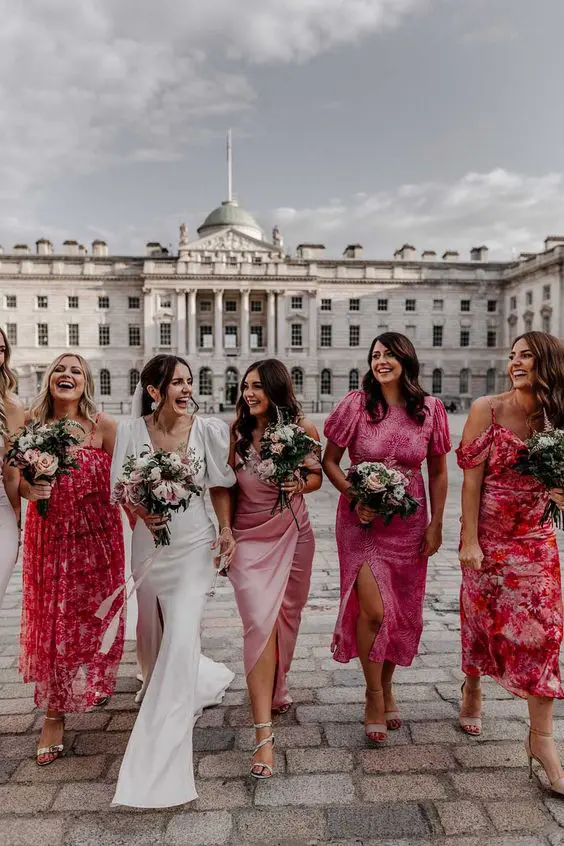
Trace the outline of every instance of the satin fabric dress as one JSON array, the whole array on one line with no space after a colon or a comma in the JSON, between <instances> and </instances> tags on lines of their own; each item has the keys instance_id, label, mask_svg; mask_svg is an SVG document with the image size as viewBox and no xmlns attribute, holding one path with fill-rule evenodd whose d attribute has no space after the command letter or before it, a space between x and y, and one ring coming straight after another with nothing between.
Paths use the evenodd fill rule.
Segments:
<instances>
[{"instance_id":1,"label":"satin fabric dress","mask_svg":"<svg viewBox=\"0 0 564 846\"><path fill-rule=\"evenodd\" d=\"M215 571L210 545L217 535L205 507L203 496L193 496L187 510L173 513L169 522L171 545L155 548L152 536L143 522L138 520L132 534L131 566L134 577L147 573L140 588L138 630L143 636L141 650L159 636L159 609L165 623L154 667L149 656L142 657L143 672L147 674L145 695L122 762L113 803L144 808L160 808L183 804L197 798L192 761L192 727L204 708L220 702L234 675L225 665L216 663L200 655L200 622ZM196 416L190 434L188 448L201 463L195 482L205 487L231 487L235 481L234 473L228 465L229 431L226 423L212 418L203 419ZM114 458L112 477L117 479L126 455L138 455L150 446L150 437L143 417L119 426Z\"/></svg>"},{"instance_id":2,"label":"satin fabric dress","mask_svg":"<svg viewBox=\"0 0 564 846\"><path fill-rule=\"evenodd\" d=\"M228 573L232 584L244 629L244 668L246 676L250 673L264 649L274 628L276 628L278 656L273 697L273 709L292 703L286 679L292 660L298 635L302 611L308 598L315 547L315 541L303 495L295 495L291 501L294 517L289 509L272 513L278 494L276 487L261 480L255 471L260 459L255 449L251 445L248 460L236 468L238 486L234 526L234 535L237 541L236 552ZM319 462L312 456L307 463L310 469L320 469Z\"/></svg>"},{"instance_id":3,"label":"satin fabric dress","mask_svg":"<svg viewBox=\"0 0 564 846\"><path fill-rule=\"evenodd\" d=\"M559 555L554 528L550 522L541 527L541 520L548 498L547 490L532 477L518 473L513 467L524 444L513 431L497 424L492 406L492 424L486 431L457 450L458 465L464 470L485 464L478 522L478 540L484 556L480 571L462 567L461 603L462 671L469 675L488 675L513 694L522 697L529 695L552 698L563 698L559 662L560 648L563 636L563 612Z\"/></svg>"},{"instance_id":4,"label":"satin fabric dress","mask_svg":"<svg viewBox=\"0 0 564 846\"><path fill-rule=\"evenodd\" d=\"M336 521L336 534L340 568L340 586L341 602L332 645L334 659L345 664L358 655L356 633L359 605L355 590L356 579L363 564L367 562L379 588L384 608L384 618L369 654L370 660L376 662L387 660L398 665L409 666L416 655L423 626L423 605L428 559L419 552L428 520L425 488L421 468L425 458L447 454L451 448L446 411L441 401L433 397L425 398L426 418L422 425L410 418L403 407L391 407L382 421L375 423L365 408L365 395L363 391L352 391L341 400L325 423L324 434L337 446L348 449L351 466L366 461L384 463L410 473L408 492L421 504L416 512L405 520L396 515L387 527L377 516L369 528L361 526L356 511L351 511L349 499L340 496Z\"/></svg>"},{"instance_id":5,"label":"satin fabric dress","mask_svg":"<svg viewBox=\"0 0 564 846\"><path fill-rule=\"evenodd\" d=\"M5 490L3 477L0 472L0 608L3 601L9 581L15 566L18 554L18 530L16 516ZM4 440L0 434L0 466L4 459L5 449Z\"/></svg>"}]
</instances>

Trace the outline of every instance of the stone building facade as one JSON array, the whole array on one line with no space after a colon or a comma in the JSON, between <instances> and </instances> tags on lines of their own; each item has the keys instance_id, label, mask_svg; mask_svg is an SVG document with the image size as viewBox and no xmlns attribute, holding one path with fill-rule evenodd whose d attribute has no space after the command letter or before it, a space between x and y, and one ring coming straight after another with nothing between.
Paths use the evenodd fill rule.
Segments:
<instances>
[{"instance_id":1,"label":"stone building facade","mask_svg":"<svg viewBox=\"0 0 564 846\"><path fill-rule=\"evenodd\" d=\"M528 328L545 330L564 337L564 238L548 237L541 252L507 262L489 261L487 247L472 248L467 259L449 250L441 256L405 244L390 261L364 258L361 245L348 245L340 259L327 258L323 245L303 243L290 255L286 254L277 226L268 239L252 216L230 199L212 212L192 239L182 224L177 253L173 255L156 242L147 243L146 256L112 256L106 242L94 241L90 250L70 240L57 252L48 240L37 240L34 251L22 244L0 254L0 322L14 347L13 360L19 379L19 393L26 402L35 395L48 362L66 350L79 350L93 365L100 404L111 411L126 413L142 364L156 352L173 352L188 358L194 370L195 396L206 410L233 406L242 373L256 359L275 355L289 366L297 393L308 411L329 409L346 391L359 385L365 370L368 349L373 336L388 329L406 333L413 341L421 359L424 388L461 408L474 397L502 389L505 383L505 362L511 339Z\"/></svg>"}]
</instances>

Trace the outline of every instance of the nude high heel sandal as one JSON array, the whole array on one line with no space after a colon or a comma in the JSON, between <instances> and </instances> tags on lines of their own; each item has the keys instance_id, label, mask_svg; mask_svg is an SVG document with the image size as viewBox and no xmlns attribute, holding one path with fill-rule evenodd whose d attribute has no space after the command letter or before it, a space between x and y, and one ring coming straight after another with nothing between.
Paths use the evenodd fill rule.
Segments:
<instances>
[{"instance_id":1,"label":"nude high heel sandal","mask_svg":"<svg viewBox=\"0 0 564 846\"><path fill-rule=\"evenodd\" d=\"M461 714L459 717L459 723L463 732L469 736L476 737L481 734L482 726L482 722L481 717L465 716ZM465 682L461 685L461 693L463 697L464 692Z\"/></svg>"},{"instance_id":2,"label":"nude high heel sandal","mask_svg":"<svg viewBox=\"0 0 564 846\"><path fill-rule=\"evenodd\" d=\"M252 764L250 775L256 779L267 779L273 777L273 767L264 761L257 761ZM273 747L275 741L273 732L269 736L258 742L253 751L253 757L262 748L269 743L271 743ZM272 721L270 721L265 723L253 724L255 729L270 728L272 727ZM255 768L259 767L269 772L255 772Z\"/></svg>"},{"instance_id":3,"label":"nude high heel sandal","mask_svg":"<svg viewBox=\"0 0 564 846\"><path fill-rule=\"evenodd\" d=\"M386 723L378 724L368 723L365 721L364 726L365 734L368 739L375 743L382 743L386 741L388 728ZM383 694L383 689L373 690L366 688L366 697L373 695Z\"/></svg>"},{"instance_id":4,"label":"nude high heel sandal","mask_svg":"<svg viewBox=\"0 0 564 846\"><path fill-rule=\"evenodd\" d=\"M64 754L64 744L58 744L47 747L41 747L37 749L36 758L36 764L39 766L48 766ZM44 720L57 722L58 721L62 722L64 731L64 716L56 717L45 716ZM50 756L45 760L39 761L39 759L46 756Z\"/></svg>"},{"instance_id":5,"label":"nude high heel sandal","mask_svg":"<svg viewBox=\"0 0 564 846\"><path fill-rule=\"evenodd\" d=\"M548 775L545 764L539 756L534 754L531 749L531 735L534 734L544 737L551 738L553 734L530 728L528 735L525 741L525 748L527 753L529 764L529 778L532 779L533 775L533 760L537 762L544 770L548 778ZM550 788L553 793L564 798L564 775L552 782L549 780Z\"/></svg>"}]
</instances>

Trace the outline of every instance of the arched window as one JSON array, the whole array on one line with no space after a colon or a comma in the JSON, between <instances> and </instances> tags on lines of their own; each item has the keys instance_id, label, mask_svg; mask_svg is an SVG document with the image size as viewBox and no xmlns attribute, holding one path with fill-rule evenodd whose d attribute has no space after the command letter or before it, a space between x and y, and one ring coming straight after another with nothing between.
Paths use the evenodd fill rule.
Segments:
<instances>
[{"instance_id":1,"label":"arched window","mask_svg":"<svg viewBox=\"0 0 564 846\"><path fill-rule=\"evenodd\" d=\"M489 368L486 373L486 394L494 394L496 391L496 372L495 368Z\"/></svg>"},{"instance_id":2,"label":"arched window","mask_svg":"<svg viewBox=\"0 0 564 846\"><path fill-rule=\"evenodd\" d=\"M199 372L199 396L213 396L213 375L210 368L201 368Z\"/></svg>"},{"instance_id":3,"label":"arched window","mask_svg":"<svg viewBox=\"0 0 564 846\"><path fill-rule=\"evenodd\" d=\"M293 387L296 394L303 394L304 384L304 374L302 369L298 367L294 367L291 371L291 378Z\"/></svg>"},{"instance_id":4,"label":"arched window","mask_svg":"<svg viewBox=\"0 0 564 846\"><path fill-rule=\"evenodd\" d=\"M111 376L109 370L103 368L100 372L100 394L103 396L107 396L111 395Z\"/></svg>"},{"instance_id":5,"label":"arched window","mask_svg":"<svg viewBox=\"0 0 564 846\"><path fill-rule=\"evenodd\" d=\"M349 375L349 391L358 390L360 382L359 371L357 368L350 370Z\"/></svg>"},{"instance_id":6,"label":"arched window","mask_svg":"<svg viewBox=\"0 0 564 846\"><path fill-rule=\"evenodd\" d=\"M320 381L320 391L321 395L332 395L332 375L331 370L327 369L323 369L321 372Z\"/></svg>"},{"instance_id":7,"label":"arched window","mask_svg":"<svg viewBox=\"0 0 564 846\"><path fill-rule=\"evenodd\" d=\"M432 394L441 394L442 390L443 374L441 369L437 368L433 370L432 377Z\"/></svg>"},{"instance_id":8,"label":"arched window","mask_svg":"<svg viewBox=\"0 0 564 846\"><path fill-rule=\"evenodd\" d=\"M129 393L132 397L135 392L140 376L139 371L135 369L131 369L129 372Z\"/></svg>"},{"instance_id":9,"label":"arched window","mask_svg":"<svg viewBox=\"0 0 564 846\"><path fill-rule=\"evenodd\" d=\"M470 378L471 376L469 368L465 368L460 371L459 380L459 390L460 394L466 394L470 393Z\"/></svg>"},{"instance_id":10,"label":"arched window","mask_svg":"<svg viewBox=\"0 0 564 846\"><path fill-rule=\"evenodd\" d=\"M229 406L234 406L237 400L239 376L238 375L238 371L234 368L231 367L226 369L225 378L225 403Z\"/></svg>"}]
</instances>

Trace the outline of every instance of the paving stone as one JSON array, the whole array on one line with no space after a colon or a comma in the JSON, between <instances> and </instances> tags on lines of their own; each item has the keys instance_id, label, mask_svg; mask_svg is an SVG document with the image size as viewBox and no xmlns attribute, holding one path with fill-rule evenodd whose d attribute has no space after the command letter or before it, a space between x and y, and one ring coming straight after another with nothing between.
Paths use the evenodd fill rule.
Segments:
<instances>
[{"instance_id":1,"label":"paving stone","mask_svg":"<svg viewBox=\"0 0 564 846\"><path fill-rule=\"evenodd\" d=\"M197 723L199 729L224 727L223 726L225 722L226 708L213 707L215 708L211 708L205 709L202 715L198 720Z\"/></svg>"},{"instance_id":2,"label":"paving stone","mask_svg":"<svg viewBox=\"0 0 564 846\"><path fill-rule=\"evenodd\" d=\"M318 726L310 725L304 726L291 726L278 728L274 727L276 746L279 749L313 747L321 745L322 740L320 730ZM248 751L252 749L256 742L255 737L255 733L253 729L239 730L237 734L236 745L237 749Z\"/></svg>"},{"instance_id":3,"label":"paving stone","mask_svg":"<svg viewBox=\"0 0 564 846\"><path fill-rule=\"evenodd\" d=\"M457 766L450 750L444 746L426 747L403 746L398 748L377 748L364 751L361 757L363 769L367 773L403 772L440 771L453 769Z\"/></svg>"},{"instance_id":4,"label":"paving stone","mask_svg":"<svg viewBox=\"0 0 564 846\"><path fill-rule=\"evenodd\" d=\"M176 814L171 820L167 827L165 841L168 846L220 846L229 842L233 826L232 816L224 810L216 812L184 813Z\"/></svg>"},{"instance_id":5,"label":"paving stone","mask_svg":"<svg viewBox=\"0 0 564 846\"><path fill-rule=\"evenodd\" d=\"M30 730L34 724L35 720L33 714L16 714L12 715L4 715L0 720L0 734L15 734L24 733Z\"/></svg>"},{"instance_id":6,"label":"paving stone","mask_svg":"<svg viewBox=\"0 0 564 846\"><path fill-rule=\"evenodd\" d=\"M492 800L515 796L521 794L526 798L535 797L536 787L529 779L525 768L518 772L506 772L502 770L482 772L472 772L450 773L448 776L457 792L466 798L475 797L487 800Z\"/></svg>"},{"instance_id":7,"label":"paving stone","mask_svg":"<svg viewBox=\"0 0 564 846\"><path fill-rule=\"evenodd\" d=\"M115 790L115 784L108 784L101 782L80 782L63 785L53 804L53 811L74 811L87 812L109 810ZM45 786L41 786L41 790L46 790Z\"/></svg>"},{"instance_id":8,"label":"paving stone","mask_svg":"<svg viewBox=\"0 0 564 846\"><path fill-rule=\"evenodd\" d=\"M347 772L353 770L353 757L351 753L344 750L332 749L317 749L289 749L286 753L287 769L289 773L296 773Z\"/></svg>"},{"instance_id":9,"label":"paving stone","mask_svg":"<svg viewBox=\"0 0 564 846\"><path fill-rule=\"evenodd\" d=\"M361 794L364 799L371 802L377 802L398 801L408 799L412 801L427 801L447 798L447 790L436 776L411 774L406 775L366 776L361 780Z\"/></svg>"},{"instance_id":10,"label":"paving stone","mask_svg":"<svg viewBox=\"0 0 564 846\"><path fill-rule=\"evenodd\" d=\"M31 814L41 811L45 811L50 807L57 790L57 786L35 785L4 784L0 786L0 807L2 815L11 813L20 814Z\"/></svg>"},{"instance_id":11,"label":"paving stone","mask_svg":"<svg viewBox=\"0 0 564 846\"><path fill-rule=\"evenodd\" d=\"M230 729L203 729L195 728L193 732L193 749L195 752L206 751L219 751L233 748L235 736L234 732Z\"/></svg>"},{"instance_id":12,"label":"paving stone","mask_svg":"<svg viewBox=\"0 0 564 846\"><path fill-rule=\"evenodd\" d=\"M453 802L436 802L435 806L442 826L446 835L451 835L464 834L478 831L487 830L490 826L487 818L478 804L467 800L460 800Z\"/></svg>"},{"instance_id":13,"label":"paving stone","mask_svg":"<svg viewBox=\"0 0 564 846\"><path fill-rule=\"evenodd\" d=\"M396 802L369 806L365 805L342 807L332 807L327 810L327 821L329 833L332 837L353 837L360 838L363 845L363 838L378 838L377 842L381 844L381 837L387 837L424 836L430 832L430 827L421 809L415 804L404 804Z\"/></svg>"},{"instance_id":14,"label":"paving stone","mask_svg":"<svg viewBox=\"0 0 564 846\"><path fill-rule=\"evenodd\" d=\"M323 728L329 747L354 749L361 748L374 748L375 745L365 735L363 724L341 724L331 723L323 727ZM411 744L411 740L408 727L405 724L399 731L388 732L388 738L386 742L386 747L394 747Z\"/></svg>"},{"instance_id":15,"label":"paving stone","mask_svg":"<svg viewBox=\"0 0 564 846\"><path fill-rule=\"evenodd\" d=\"M303 805L307 806L345 804L354 801L354 789L351 776L343 774L324 774L322 775L304 775L288 776L283 780L270 779L258 782L255 797L255 805L279 806L290 805Z\"/></svg>"},{"instance_id":16,"label":"paving stone","mask_svg":"<svg viewBox=\"0 0 564 846\"><path fill-rule=\"evenodd\" d=\"M111 715L107 715L109 718L109 722L105 731L111 732L118 731L131 731L135 723L137 717L138 711L133 712L124 712Z\"/></svg>"},{"instance_id":17,"label":"paving stone","mask_svg":"<svg viewBox=\"0 0 564 846\"><path fill-rule=\"evenodd\" d=\"M190 807L198 811L217 810L230 810L243 807L251 804L252 796L244 781L223 779L197 780L196 785L198 799L190 803Z\"/></svg>"},{"instance_id":18,"label":"paving stone","mask_svg":"<svg viewBox=\"0 0 564 846\"><path fill-rule=\"evenodd\" d=\"M232 778L240 776L248 776L250 768L250 756L248 751L231 751L215 753L210 755L206 755L199 761L198 768L199 775L204 778L214 778L219 777L228 778ZM277 756L277 771L279 771L279 759L284 756Z\"/></svg>"},{"instance_id":19,"label":"paving stone","mask_svg":"<svg viewBox=\"0 0 564 846\"><path fill-rule=\"evenodd\" d=\"M16 714L29 714L33 712L35 708L33 698L8 699L0 699L0 716Z\"/></svg>"},{"instance_id":20,"label":"paving stone","mask_svg":"<svg viewBox=\"0 0 564 846\"><path fill-rule=\"evenodd\" d=\"M101 775L106 763L106 758L102 754L85 757L70 756L59 759L56 764L45 767L38 767L34 760L26 760L21 763L12 777L13 782L61 783L77 781L87 781L96 779Z\"/></svg>"},{"instance_id":21,"label":"paving stone","mask_svg":"<svg viewBox=\"0 0 564 846\"><path fill-rule=\"evenodd\" d=\"M110 714L98 708L95 712L70 714L65 717L65 729L76 731L99 731L107 727L112 718Z\"/></svg>"},{"instance_id":22,"label":"paving stone","mask_svg":"<svg viewBox=\"0 0 564 846\"><path fill-rule=\"evenodd\" d=\"M523 744L509 743L482 743L457 747L454 751L454 755L457 761L463 768L486 767L525 767L527 759Z\"/></svg>"},{"instance_id":23,"label":"paving stone","mask_svg":"<svg viewBox=\"0 0 564 846\"><path fill-rule=\"evenodd\" d=\"M105 753L116 755L124 753L130 736L130 732L87 732L79 734L73 745L73 752L77 755L93 755L99 753Z\"/></svg>"},{"instance_id":24,"label":"paving stone","mask_svg":"<svg viewBox=\"0 0 564 846\"><path fill-rule=\"evenodd\" d=\"M64 846L159 846L164 843L165 818L161 815L153 813L130 813L93 814L87 814L68 824L68 828L64 841Z\"/></svg>"},{"instance_id":25,"label":"paving stone","mask_svg":"<svg viewBox=\"0 0 564 846\"><path fill-rule=\"evenodd\" d=\"M541 802L503 801L505 802L490 802L485 805L487 811L497 831L522 831L527 830L539 834L550 822L550 818Z\"/></svg>"},{"instance_id":26,"label":"paving stone","mask_svg":"<svg viewBox=\"0 0 564 846\"><path fill-rule=\"evenodd\" d=\"M264 809L256 808L238 813L236 817L236 826L241 842L247 846L287 846L294 842L318 844L318 838L324 837L326 833L325 814L318 810L288 808L284 809L272 808Z\"/></svg>"},{"instance_id":27,"label":"paving stone","mask_svg":"<svg viewBox=\"0 0 564 846\"><path fill-rule=\"evenodd\" d=\"M0 830L0 846L61 846L63 839L64 821L62 817L56 817L43 814L33 818L13 818L7 817L3 818Z\"/></svg>"},{"instance_id":28,"label":"paving stone","mask_svg":"<svg viewBox=\"0 0 564 846\"><path fill-rule=\"evenodd\" d=\"M19 761L16 759L6 759L4 760L0 760L0 784L4 784L10 780L13 774L19 765Z\"/></svg>"}]
</instances>

